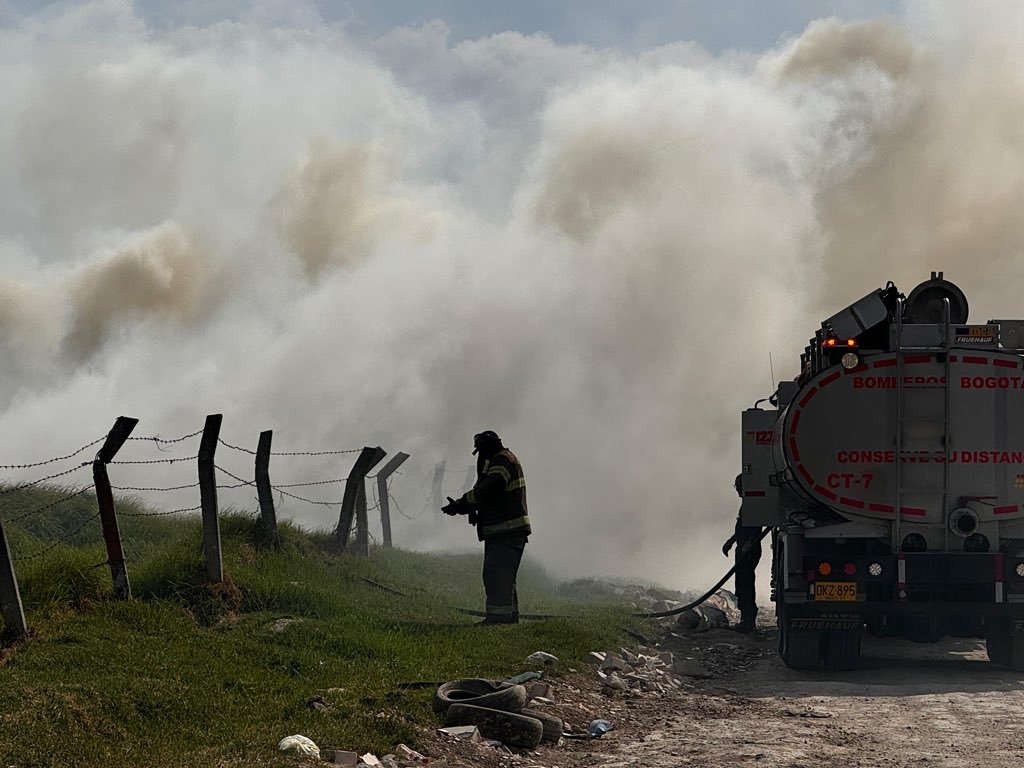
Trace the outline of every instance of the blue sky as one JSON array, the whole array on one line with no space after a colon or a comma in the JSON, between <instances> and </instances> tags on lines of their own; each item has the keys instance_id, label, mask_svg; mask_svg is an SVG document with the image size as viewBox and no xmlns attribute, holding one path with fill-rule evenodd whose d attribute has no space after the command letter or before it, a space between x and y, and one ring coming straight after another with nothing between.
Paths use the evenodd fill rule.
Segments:
<instances>
[{"instance_id":1,"label":"blue sky","mask_svg":"<svg viewBox=\"0 0 1024 768\"><path fill-rule=\"evenodd\" d=\"M683 40L697 42L714 54L729 50L763 51L787 37L798 35L812 19L833 16L849 21L897 13L903 4L897 0L625 0L322 0L236 2L232 0L135 0L136 10L155 26L205 25L222 20L255 20L286 25L342 22L354 36L374 38L397 26L414 25L440 18L450 28L453 40L474 39L506 31L516 31L526 34L542 33L562 44L576 43L634 51ZM77 3L30 0L0 0L0 20L35 13L52 13Z\"/></svg>"}]
</instances>

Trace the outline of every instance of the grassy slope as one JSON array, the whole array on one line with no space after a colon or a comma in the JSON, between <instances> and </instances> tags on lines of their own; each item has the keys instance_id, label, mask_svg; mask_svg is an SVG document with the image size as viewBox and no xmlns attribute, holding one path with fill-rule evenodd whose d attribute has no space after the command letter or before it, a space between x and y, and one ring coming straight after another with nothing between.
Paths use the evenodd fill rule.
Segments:
<instances>
[{"instance_id":1,"label":"grassy slope","mask_svg":"<svg viewBox=\"0 0 1024 768\"><path fill-rule=\"evenodd\" d=\"M96 520L65 544L16 564L33 638L8 651L0 668L0 766L165 766L294 765L296 760L276 751L277 741L288 734L304 733L324 749L388 752L400 741L415 745L418 727L434 722L430 707L431 689L401 689L400 682L474 676L502 678L529 669L524 657L535 650L551 651L570 664L591 650L615 644L630 621L625 608L570 602L541 570L527 562L520 578L521 601L527 611L570 614L574 617L502 627L476 628L454 608L482 604L478 556L432 556L397 550L373 550L369 558L329 555L326 536L284 525L282 553L263 552L252 545L252 519L238 513L221 519L225 570L234 586L213 591L203 585L199 521L157 517L121 517L134 601L110 601L108 572ZM6 526L15 556L33 555L95 513L95 500L88 495ZM55 489L0 494L0 516L9 521L60 496ZM305 706L313 696L322 696L331 709L323 713ZM281 617L300 619L278 633L269 626ZM403 591L404 597L379 590L364 578ZM122 512L145 512L139 505L121 502Z\"/></svg>"}]
</instances>

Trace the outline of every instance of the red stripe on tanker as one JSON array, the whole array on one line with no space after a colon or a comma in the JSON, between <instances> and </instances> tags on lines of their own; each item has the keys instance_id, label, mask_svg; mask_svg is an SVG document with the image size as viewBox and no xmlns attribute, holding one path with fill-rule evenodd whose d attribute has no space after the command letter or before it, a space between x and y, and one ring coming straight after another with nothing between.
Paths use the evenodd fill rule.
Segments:
<instances>
[{"instance_id":1,"label":"red stripe on tanker","mask_svg":"<svg viewBox=\"0 0 1024 768\"><path fill-rule=\"evenodd\" d=\"M785 460L776 470L790 467L804 492L847 516L892 517L899 499L899 513L942 525L950 509L941 509L943 500L952 505L958 497L1005 499L998 512L1003 518L1024 516L1024 397L1006 396L1005 392L1024 392L1024 373L1013 374L1024 367L1016 353L994 350L973 350L969 356L950 355L948 361L935 354L905 355L903 363L914 367L900 379L892 369L900 365L894 353L869 354L847 375L831 367L805 382L787 410L788 438L776 445L776 456ZM902 397L903 450L894 447L898 398ZM979 359L985 364L996 375L975 375ZM942 448L943 429L957 440L946 449ZM943 426L945 398L950 400L948 428ZM901 466L902 490L897 494L896 466ZM948 473L947 495L941 494Z\"/></svg>"}]
</instances>

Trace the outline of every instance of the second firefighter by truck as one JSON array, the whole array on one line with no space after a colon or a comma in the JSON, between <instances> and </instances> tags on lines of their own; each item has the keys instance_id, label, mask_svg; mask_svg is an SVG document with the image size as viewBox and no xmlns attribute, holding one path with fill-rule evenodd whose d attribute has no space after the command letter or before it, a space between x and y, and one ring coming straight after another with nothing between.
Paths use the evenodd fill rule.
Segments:
<instances>
[{"instance_id":1,"label":"second firefighter by truck","mask_svg":"<svg viewBox=\"0 0 1024 768\"><path fill-rule=\"evenodd\" d=\"M484 542L483 580L486 597L486 617L480 625L518 623L519 610L516 586L517 573L531 529L528 516L525 479L522 468L516 456L504 446L497 433L488 430L474 436L474 452L477 456L477 479L473 488L457 500L450 498L442 511L450 515L467 515L477 529L478 539Z\"/></svg>"}]
</instances>

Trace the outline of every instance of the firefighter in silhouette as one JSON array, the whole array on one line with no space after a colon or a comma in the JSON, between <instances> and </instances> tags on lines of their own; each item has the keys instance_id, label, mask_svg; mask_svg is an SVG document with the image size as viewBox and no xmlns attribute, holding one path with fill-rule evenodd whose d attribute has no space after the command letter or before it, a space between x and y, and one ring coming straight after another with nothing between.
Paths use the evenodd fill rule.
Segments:
<instances>
[{"instance_id":1,"label":"firefighter in silhouette","mask_svg":"<svg viewBox=\"0 0 1024 768\"><path fill-rule=\"evenodd\" d=\"M479 624L484 625L518 623L519 611L516 587L517 573L531 529L527 511L526 488L523 470L516 456L504 446L496 433L489 430L475 435L473 453L477 455L477 479L473 488L457 500L450 498L442 511L450 515L467 515L470 523L476 525L478 539L484 542L483 579L486 597L486 618Z\"/></svg>"},{"instance_id":2,"label":"firefighter in silhouette","mask_svg":"<svg viewBox=\"0 0 1024 768\"><path fill-rule=\"evenodd\" d=\"M757 610L755 598L755 576L756 568L761 556L761 536L762 530L760 526L743 526L740 512L736 519L734 534L724 544L722 548L723 554L727 555L735 543L735 591L741 616L739 624L734 628L738 631L748 633L755 631ZM742 500L742 475L736 475L734 486Z\"/></svg>"}]
</instances>

